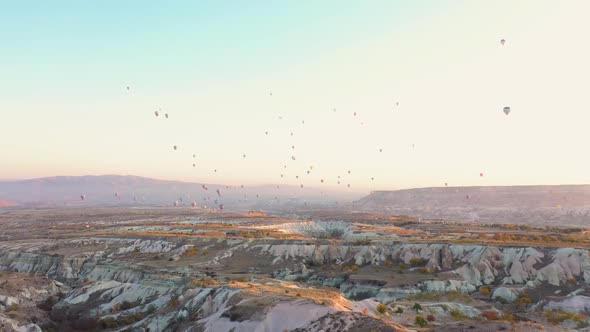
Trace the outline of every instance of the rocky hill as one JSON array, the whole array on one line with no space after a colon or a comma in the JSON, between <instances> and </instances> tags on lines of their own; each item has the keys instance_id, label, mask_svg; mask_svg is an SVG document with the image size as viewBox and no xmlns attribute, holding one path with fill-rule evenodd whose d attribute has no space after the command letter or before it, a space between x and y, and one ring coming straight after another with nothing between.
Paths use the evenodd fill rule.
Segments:
<instances>
[{"instance_id":1,"label":"rocky hill","mask_svg":"<svg viewBox=\"0 0 590 332\"><path fill-rule=\"evenodd\" d=\"M491 223L565 224L574 225L586 225L590 220L590 185L559 185L555 186L501 186L479 187L446 187L426 188L391 191L376 191L352 204L355 210L410 215L426 218L472 221Z\"/></svg>"},{"instance_id":2,"label":"rocky hill","mask_svg":"<svg viewBox=\"0 0 590 332\"><path fill-rule=\"evenodd\" d=\"M0 207L17 205L34 206L95 206L108 205L115 206L168 205L191 206L194 201L199 206L218 206L223 203L226 209L273 208L302 205L307 201L313 201L319 204L340 199L348 202L361 196L357 193L339 193L322 190L318 188L303 188L290 186L262 185L257 186L227 185L163 180L134 176L108 175L92 176L61 176L13 181L0 181ZM80 196L85 195L84 201Z\"/></svg>"}]
</instances>

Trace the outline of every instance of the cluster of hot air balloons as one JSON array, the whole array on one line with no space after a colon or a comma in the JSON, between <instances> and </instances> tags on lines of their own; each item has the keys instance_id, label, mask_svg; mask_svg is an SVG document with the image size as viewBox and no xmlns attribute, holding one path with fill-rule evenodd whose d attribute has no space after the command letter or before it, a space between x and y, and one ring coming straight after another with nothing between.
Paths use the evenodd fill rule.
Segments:
<instances>
[{"instance_id":1,"label":"cluster of hot air balloons","mask_svg":"<svg viewBox=\"0 0 590 332\"><path fill-rule=\"evenodd\" d=\"M297 159L295 152L295 144L290 144L290 158L292 162L296 161ZM510 115L511 109L508 105L503 108L504 115ZM162 109L158 108L154 113L155 117L159 118L162 113ZM311 175L314 168L311 166L306 171L306 175ZM355 110L352 113L353 118L359 119L359 115ZM337 176L336 184L340 185L342 180L341 176ZM324 184L328 182L326 180L323 176L319 181L320 184ZM179 206L182 201L182 197L179 200L174 202L174 206ZM265 136L271 136L271 130L265 130L264 132ZM179 145L173 145L172 148L175 152L179 150ZM501 38L500 43L504 47L506 44L506 40ZM216 191L218 198L222 197L220 190L218 188ZM377 150L379 153L383 153L384 149L378 146ZM122 199L118 192L114 192L117 199ZM80 196L81 200L85 200L87 195L83 194ZM206 191L209 189L206 185L202 185L202 189ZM169 119L169 114L164 112L164 118ZM399 101L395 101L395 107L399 107L400 103ZM352 171L350 169L345 172L349 175L353 174ZM290 137L295 137L294 132L290 130ZM130 86L126 86L126 90L129 92L132 88ZM273 98L273 92L269 90L269 96ZM242 153L242 159L246 159L246 153ZM279 178L285 178L285 174L281 173ZM484 172L479 172L480 177L484 177ZM300 124L305 125L305 120L302 119ZM196 168L196 163L193 162L191 167ZM299 180L300 179L299 175L295 175L295 179ZM331 108L332 112L337 112L336 108ZM279 114L278 119L282 120L283 116ZM304 187L303 183L300 183L299 187L302 188ZM193 202L191 206L196 207L196 202ZM443 186L447 187L449 183L445 182ZM350 188L351 187L350 182L345 187ZM196 159L196 154L192 154L193 159ZM223 204L219 204L220 209L223 209ZM369 180L374 181L375 177L373 176ZM288 165L284 164L283 168L286 169ZM363 126L365 122L358 122ZM412 144L412 148L415 149L415 144ZM214 173L217 173L217 169L214 169ZM240 184L240 188L244 188L244 186ZM256 196L259 197L258 193Z\"/></svg>"}]
</instances>

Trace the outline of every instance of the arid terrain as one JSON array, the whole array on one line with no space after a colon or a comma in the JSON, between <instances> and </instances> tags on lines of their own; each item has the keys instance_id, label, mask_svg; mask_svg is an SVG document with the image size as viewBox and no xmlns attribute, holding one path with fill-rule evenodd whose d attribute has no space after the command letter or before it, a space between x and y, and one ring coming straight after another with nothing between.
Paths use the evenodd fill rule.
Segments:
<instances>
[{"instance_id":1,"label":"arid terrain","mask_svg":"<svg viewBox=\"0 0 590 332\"><path fill-rule=\"evenodd\" d=\"M375 331L538 331L589 330L590 298L590 238L586 228L500 224L482 224L420 219L416 217L332 210L268 214L257 211L238 213L189 208L101 207L35 209L6 206L0 212L0 318L3 331Z\"/></svg>"}]
</instances>

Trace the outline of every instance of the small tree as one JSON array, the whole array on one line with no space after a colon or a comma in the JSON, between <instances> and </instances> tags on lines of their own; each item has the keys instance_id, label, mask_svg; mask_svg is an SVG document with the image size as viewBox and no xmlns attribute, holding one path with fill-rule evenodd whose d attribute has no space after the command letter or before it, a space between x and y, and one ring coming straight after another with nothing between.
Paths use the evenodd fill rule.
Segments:
<instances>
[{"instance_id":1,"label":"small tree","mask_svg":"<svg viewBox=\"0 0 590 332\"><path fill-rule=\"evenodd\" d=\"M399 314L402 314L404 311L403 307L399 306L398 306L395 312Z\"/></svg>"},{"instance_id":2,"label":"small tree","mask_svg":"<svg viewBox=\"0 0 590 332\"><path fill-rule=\"evenodd\" d=\"M413 309L417 312L421 311L422 310L422 306L418 303L415 303L413 307Z\"/></svg>"},{"instance_id":3,"label":"small tree","mask_svg":"<svg viewBox=\"0 0 590 332\"><path fill-rule=\"evenodd\" d=\"M381 314L385 314L387 311L387 306L383 304L379 303L376 308L377 312Z\"/></svg>"}]
</instances>

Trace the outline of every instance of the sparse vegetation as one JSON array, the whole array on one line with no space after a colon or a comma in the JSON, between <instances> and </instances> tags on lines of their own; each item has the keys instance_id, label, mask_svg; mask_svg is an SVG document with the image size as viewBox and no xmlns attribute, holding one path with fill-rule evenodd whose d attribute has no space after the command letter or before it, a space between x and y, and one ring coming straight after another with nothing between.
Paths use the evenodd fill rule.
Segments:
<instances>
[{"instance_id":1,"label":"sparse vegetation","mask_svg":"<svg viewBox=\"0 0 590 332\"><path fill-rule=\"evenodd\" d=\"M425 259L421 258L413 258L409 260L411 267L416 267L425 265L428 262Z\"/></svg>"},{"instance_id":2,"label":"sparse vegetation","mask_svg":"<svg viewBox=\"0 0 590 332\"><path fill-rule=\"evenodd\" d=\"M491 286L487 285L482 287L481 287L479 291L481 295L489 296L491 293Z\"/></svg>"},{"instance_id":3,"label":"sparse vegetation","mask_svg":"<svg viewBox=\"0 0 590 332\"><path fill-rule=\"evenodd\" d=\"M508 302L508 300L500 296L496 296L495 300L500 303L503 304L507 304Z\"/></svg>"},{"instance_id":4,"label":"sparse vegetation","mask_svg":"<svg viewBox=\"0 0 590 332\"><path fill-rule=\"evenodd\" d=\"M415 325L422 327L424 327L428 325L428 321L422 316L416 316L414 322Z\"/></svg>"},{"instance_id":5,"label":"sparse vegetation","mask_svg":"<svg viewBox=\"0 0 590 332\"><path fill-rule=\"evenodd\" d=\"M525 309L530 303L531 305L532 301L525 292L523 292L519 294L519 296L514 303L515 303L516 307L520 309L520 308L524 307Z\"/></svg>"},{"instance_id":6,"label":"sparse vegetation","mask_svg":"<svg viewBox=\"0 0 590 332\"><path fill-rule=\"evenodd\" d=\"M451 317L455 320L462 320L466 319L466 317L461 311L457 309L452 309L450 313Z\"/></svg>"},{"instance_id":7,"label":"sparse vegetation","mask_svg":"<svg viewBox=\"0 0 590 332\"><path fill-rule=\"evenodd\" d=\"M579 329L580 328L588 326L588 318L586 315L580 314L559 310L554 310L550 311L546 311L545 316L548 322L555 325L562 323L568 320L571 320L577 323Z\"/></svg>"},{"instance_id":8,"label":"sparse vegetation","mask_svg":"<svg viewBox=\"0 0 590 332\"><path fill-rule=\"evenodd\" d=\"M446 293L422 293L414 295L407 297L407 300L419 301L428 302L445 300L451 302L469 303L474 300L467 294L457 291L453 291Z\"/></svg>"},{"instance_id":9,"label":"sparse vegetation","mask_svg":"<svg viewBox=\"0 0 590 332\"><path fill-rule=\"evenodd\" d=\"M379 303L376 308L377 312L381 314L385 314L387 311L387 306L381 303Z\"/></svg>"}]
</instances>

